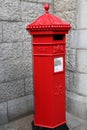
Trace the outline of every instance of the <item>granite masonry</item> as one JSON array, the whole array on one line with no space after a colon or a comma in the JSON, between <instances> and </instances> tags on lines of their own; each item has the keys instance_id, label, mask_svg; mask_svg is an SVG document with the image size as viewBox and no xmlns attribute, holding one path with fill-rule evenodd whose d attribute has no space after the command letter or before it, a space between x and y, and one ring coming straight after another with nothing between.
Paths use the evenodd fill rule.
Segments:
<instances>
[{"instance_id":1,"label":"granite masonry","mask_svg":"<svg viewBox=\"0 0 87 130\"><path fill-rule=\"evenodd\" d=\"M43 4L47 1L51 4L50 12L66 21L71 23L72 27L70 33L67 37L67 45L66 47L67 51L66 62L67 66L66 68L67 72L66 75L67 83L66 81L67 97L67 111L76 116L83 119L87 120L87 58L87 10L86 12L87 4L87 0L34 0L0 0L0 124L3 124L20 117L33 112L33 85L32 58L32 54L31 37L26 30L26 25L30 23L34 20L40 15L44 14Z\"/></svg>"},{"instance_id":2,"label":"granite masonry","mask_svg":"<svg viewBox=\"0 0 87 130\"><path fill-rule=\"evenodd\" d=\"M33 112L33 86L32 59L32 54L31 37L26 30L26 26L34 20L40 15L44 13L44 11L43 7L46 0L0 0L0 124L3 124L20 117ZM51 5L51 7L50 11L53 12L53 2L52 0L48 0L48 1Z\"/></svg>"},{"instance_id":3,"label":"granite masonry","mask_svg":"<svg viewBox=\"0 0 87 130\"><path fill-rule=\"evenodd\" d=\"M72 27L69 37L67 39L67 58L66 56L67 66L66 68L67 72L66 76L67 78L67 86L66 84L67 90L67 111L76 116L77 117L81 118L87 121L87 10L87 0L65 0L61 1L57 0L54 0L54 14L58 16L59 16L65 20L71 23Z\"/></svg>"}]
</instances>

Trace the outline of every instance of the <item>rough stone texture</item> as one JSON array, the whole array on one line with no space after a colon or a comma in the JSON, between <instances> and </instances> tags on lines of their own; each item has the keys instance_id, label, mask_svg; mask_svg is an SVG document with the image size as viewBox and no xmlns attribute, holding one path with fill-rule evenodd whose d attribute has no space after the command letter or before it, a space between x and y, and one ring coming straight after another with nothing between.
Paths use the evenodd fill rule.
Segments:
<instances>
[{"instance_id":1,"label":"rough stone texture","mask_svg":"<svg viewBox=\"0 0 87 130\"><path fill-rule=\"evenodd\" d=\"M2 68L3 68L5 69L1 71L3 74L4 76L5 77L2 76L2 81L4 77L4 81L5 80L6 81L10 81L24 78L29 77L30 74L31 76L32 72L32 68L31 64L32 60L31 62L31 57L27 57L27 60L26 58L25 60L26 57L21 57L23 58L12 59L6 60L2 62Z\"/></svg>"},{"instance_id":2,"label":"rough stone texture","mask_svg":"<svg viewBox=\"0 0 87 130\"><path fill-rule=\"evenodd\" d=\"M12 44L14 43L4 43L0 45L0 62L2 60L6 60L19 58L22 57L22 43L20 42L16 43Z\"/></svg>"},{"instance_id":3,"label":"rough stone texture","mask_svg":"<svg viewBox=\"0 0 87 130\"><path fill-rule=\"evenodd\" d=\"M2 22L0 22L0 44L2 41Z\"/></svg>"},{"instance_id":4,"label":"rough stone texture","mask_svg":"<svg viewBox=\"0 0 87 130\"><path fill-rule=\"evenodd\" d=\"M45 2L48 2L45 0L14 0L16 1L8 0L0 0L0 103L8 102L8 109L6 106L5 108L8 112L5 119L9 117L9 120L16 118L22 115L33 111L33 102L31 94L33 93L33 81L32 77L33 73L32 68L32 53L31 38L30 34L26 31L26 26L30 23L34 21L38 16L43 15L45 11L43 7ZM48 0L51 6L50 11L52 14L53 10L53 2L52 0ZM2 117L2 118L0 116L0 124L3 123L4 122L5 123L3 116ZM0 104L0 108L2 105L3 104ZM1 118L2 119L2 123L1 120ZM13 106L12 108L10 107Z\"/></svg>"},{"instance_id":5,"label":"rough stone texture","mask_svg":"<svg viewBox=\"0 0 87 130\"><path fill-rule=\"evenodd\" d=\"M67 48L66 61L66 69L72 71L76 71L76 50L75 49ZM74 62L73 63L73 61L74 61Z\"/></svg>"},{"instance_id":6,"label":"rough stone texture","mask_svg":"<svg viewBox=\"0 0 87 130\"><path fill-rule=\"evenodd\" d=\"M31 95L27 95L26 97L28 109L29 114L30 113L34 113L34 98L33 94L29 94Z\"/></svg>"},{"instance_id":7,"label":"rough stone texture","mask_svg":"<svg viewBox=\"0 0 87 130\"><path fill-rule=\"evenodd\" d=\"M9 81L16 80L22 78L23 78L23 68L24 70L23 66L22 59L18 58L19 59L11 60L12 59L3 61L3 65L4 71L5 81Z\"/></svg>"},{"instance_id":8,"label":"rough stone texture","mask_svg":"<svg viewBox=\"0 0 87 130\"><path fill-rule=\"evenodd\" d=\"M9 42L7 43L12 42L17 42L20 41L18 42L22 41L20 42L25 41L29 41L29 37L27 32L25 28L26 28L26 23L22 22L4 22L3 25L3 41L4 43Z\"/></svg>"},{"instance_id":9,"label":"rough stone texture","mask_svg":"<svg viewBox=\"0 0 87 130\"><path fill-rule=\"evenodd\" d=\"M20 97L26 95L31 94L33 90L32 87L33 86L32 79L32 69L31 42L31 38L25 28L27 24L33 21L33 20L44 12L43 6L45 1L47 0L14 0L16 1L8 0L0 0L0 102L5 102L3 101L9 100L8 103L8 118L7 115L7 105L6 107L7 102L5 103L0 104L0 111L4 114L1 114L0 119L1 123L0 124L7 122L9 116L9 120L16 118L22 115L27 113L32 110L33 103L31 95L24 97ZM60 1L56 0L48 0L48 2L52 5L54 4L54 11L53 9L53 5L50 10L52 12L66 21L71 23L72 27L72 30L70 34L67 39L67 58L66 56L67 62L67 92L68 90L67 99L67 110L73 114L77 116L86 120L87 120L87 90L86 92L87 84L87 80L86 82L87 76L87 64L86 59L87 53L86 55L87 47L86 39L87 35L87 10L86 12L87 4L87 0L64 0Z\"/></svg>"},{"instance_id":10,"label":"rough stone texture","mask_svg":"<svg viewBox=\"0 0 87 130\"><path fill-rule=\"evenodd\" d=\"M39 2L43 3L47 2L52 3L52 0L46 0L48 1L44 0L43 1L41 0L36 0Z\"/></svg>"},{"instance_id":11,"label":"rough stone texture","mask_svg":"<svg viewBox=\"0 0 87 130\"><path fill-rule=\"evenodd\" d=\"M87 10L86 12L87 8L87 0L79 0L79 2L78 6L79 4L78 13L79 11L78 16L77 22L78 26L76 26L80 29L87 29Z\"/></svg>"},{"instance_id":12,"label":"rough stone texture","mask_svg":"<svg viewBox=\"0 0 87 130\"><path fill-rule=\"evenodd\" d=\"M59 12L55 13L55 15L63 19L63 20L68 22L71 23L73 29L75 29L77 25L76 24L76 12L74 11L68 11L64 12Z\"/></svg>"},{"instance_id":13,"label":"rough stone texture","mask_svg":"<svg viewBox=\"0 0 87 130\"><path fill-rule=\"evenodd\" d=\"M22 16L22 20L25 21L31 22L36 19L38 12L38 4L36 3L32 3L23 1L21 2Z\"/></svg>"},{"instance_id":14,"label":"rough stone texture","mask_svg":"<svg viewBox=\"0 0 87 130\"><path fill-rule=\"evenodd\" d=\"M76 89L78 80L77 81L77 77L78 73L74 73L73 71L68 74L70 74L69 77L69 82L70 84L69 89L70 87L69 91L75 92L74 88L75 89Z\"/></svg>"},{"instance_id":15,"label":"rough stone texture","mask_svg":"<svg viewBox=\"0 0 87 130\"><path fill-rule=\"evenodd\" d=\"M31 75L30 78L29 76L26 80L25 78L25 94L31 94L33 91L33 79Z\"/></svg>"},{"instance_id":16,"label":"rough stone texture","mask_svg":"<svg viewBox=\"0 0 87 130\"><path fill-rule=\"evenodd\" d=\"M69 91L70 89L70 81L69 83L70 72L68 70L66 73L66 90Z\"/></svg>"},{"instance_id":17,"label":"rough stone texture","mask_svg":"<svg viewBox=\"0 0 87 130\"><path fill-rule=\"evenodd\" d=\"M74 93L68 92L67 95L67 99L69 112L73 111L72 112L72 114L76 116L85 120L87 120L87 115L86 117L87 113L87 101L86 97L84 97L80 95L78 95ZM78 108L78 106L79 106L79 107Z\"/></svg>"},{"instance_id":18,"label":"rough stone texture","mask_svg":"<svg viewBox=\"0 0 87 130\"><path fill-rule=\"evenodd\" d=\"M84 50L80 49L82 50L77 50L77 71L79 72L86 73L87 75L87 59L86 61L87 57L87 50Z\"/></svg>"},{"instance_id":19,"label":"rough stone texture","mask_svg":"<svg viewBox=\"0 0 87 130\"><path fill-rule=\"evenodd\" d=\"M45 11L43 7L44 5L41 3L32 3L24 1L21 2L22 16L22 20L27 22L28 21L30 23L35 20L38 16L43 14ZM50 7L50 12L52 9L52 7ZM45 1L46 1L47 0L45 0Z\"/></svg>"},{"instance_id":20,"label":"rough stone texture","mask_svg":"<svg viewBox=\"0 0 87 130\"><path fill-rule=\"evenodd\" d=\"M5 101L4 103L0 103L0 125L8 122L7 113L7 103Z\"/></svg>"},{"instance_id":21,"label":"rough stone texture","mask_svg":"<svg viewBox=\"0 0 87 130\"><path fill-rule=\"evenodd\" d=\"M71 91L78 94L78 95L87 96L87 90L86 92L87 84L87 74L78 73L74 74L76 73L70 73L70 83L71 83L70 87L70 91Z\"/></svg>"},{"instance_id":22,"label":"rough stone texture","mask_svg":"<svg viewBox=\"0 0 87 130\"><path fill-rule=\"evenodd\" d=\"M74 115L76 115L76 116L84 119L87 120L87 116L86 118L87 112L87 90L86 92L87 86L87 59L86 61L87 53L87 16L87 10L86 12L87 4L87 0L64 0L62 1L54 0L54 11L55 15L56 15L62 18L66 21L71 23L72 27L70 34L67 39L68 44L67 47L67 54L66 58L67 64L66 70L67 68L67 83L66 81L67 88L66 86L68 94L67 95L67 111L68 111Z\"/></svg>"},{"instance_id":23,"label":"rough stone texture","mask_svg":"<svg viewBox=\"0 0 87 130\"><path fill-rule=\"evenodd\" d=\"M26 58L31 58L30 62L32 63L32 47L31 38L29 42L23 42L23 46L22 44L23 48L23 56L26 60Z\"/></svg>"},{"instance_id":24,"label":"rough stone texture","mask_svg":"<svg viewBox=\"0 0 87 130\"><path fill-rule=\"evenodd\" d=\"M33 112L33 97L34 96L31 95L27 96L16 99L9 101L8 102L8 117L9 121L17 118L26 114L28 114L32 112Z\"/></svg>"},{"instance_id":25,"label":"rough stone texture","mask_svg":"<svg viewBox=\"0 0 87 130\"><path fill-rule=\"evenodd\" d=\"M54 0L54 6L55 12L59 12L68 11L76 10L77 6L77 0L64 0L62 1Z\"/></svg>"},{"instance_id":26,"label":"rough stone texture","mask_svg":"<svg viewBox=\"0 0 87 130\"><path fill-rule=\"evenodd\" d=\"M0 61L0 82L4 81L4 76L5 78L4 74L4 70L2 61Z\"/></svg>"},{"instance_id":27,"label":"rough stone texture","mask_svg":"<svg viewBox=\"0 0 87 130\"><path fill-rule=\"evenodd\" d=\"M16 81L8 82L4 83L0 83L0 102L3 101L7 101L7 100L22 96L24 96L24 81L23 80L20 80Z\"/></svg>"},{"instance_id":28,"label":"rough stone texture","mask_svg":"<svg viewBox=\"0 0 87 130\"><path fill-rule=\"evenodd\" d=\"M17 21L21 20L21 13L20 4L20 0L14 0L16 1L8 0L0 0L0 20L10 20L14 21L12 20Z\"/></svg>"},{"instance_id":29,"label":"rough stone texture","mask_svg":"<svg viewBox=\"0 0 87 130\"><path fill-rule=\"evenodd\" d=\"M55 15L56 15L60 17L64 20L71 23L72 24L72 28L76 28L77 24L76 26L76 20L77 16L76 14L77 12L76 11L77 7L76 9L77 5L77 0L64 0L62 1L54 0L54 11Z\"/></svg>"},{"instance_id":30,"label":"rough stone texture","mask_svg":"<svg viewBox=\"0 0 87 130\"><path fill-rule=\"evenodd\" d=\"M70 44L72 48L85 49L87 49L87 42L86 44L87 38L87 30L73 30L72 29L71 34Z\"/></svg>"},{"instance_id":31,"label":"rough stone texture","mask_svg":"<svg viewBox=\"0 0 87 130\"><path fill-rule=\"evenodd\" d=\"M35 1L31 0L20 0L23 1L34 3L43 3L47 2L52 3L52 0L33 0Z\"/></svg>"}]
</instances>

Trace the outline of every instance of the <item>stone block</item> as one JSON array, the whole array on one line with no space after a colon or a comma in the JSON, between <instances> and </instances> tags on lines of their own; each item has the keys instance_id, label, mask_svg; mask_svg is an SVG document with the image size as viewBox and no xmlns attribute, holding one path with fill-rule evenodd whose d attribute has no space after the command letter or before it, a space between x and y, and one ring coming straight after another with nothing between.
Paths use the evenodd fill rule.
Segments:
<instances>
[{"instance_id":1,"label":"stone block","mask_svg":"<svg viewBox=\"0 0 87 130\"><path fill-rule=\"evenodd\" d=\"M7 43L12 42L10 43L15 42L29 41L29 37L30 39L28 32L26 30L27 23L21 22L4 22L3 25L3 42L5 43L9 42Z\"/></svg>"},{"instance_id":2,"label":"stone block","mask_svg":"<svg viewBox=\"0 0 87 130\"><path fill-rule=\"evenodd\" d=\"M68 71L66 71L66 77L65 75L66 79L66 89L69 90L70 90L70 84L69 80L70 76L70 72Z\"/></svg>"},{"instance_id":3,"label":"stone block","mask_svg":"<svg viewBox=\"0 0 87 130\"><path fill-rule=\"evenodd\" d=\"M33 91L33 78L34 77L30 76L26 79L25 80L25 94L31 94Z\"/></svg>"},{"instance_id":4,"label":"stone block","mask_svg":"<svg viewBox=\"0 0 87 130\"><path fill-rule=\"evenodd\" d=\"M29 58L29 57L32 58L32 47L31 38L29 42L23 42L23 55L24 59ZM32 60L32 59L31 58L31 60Z\"/></svg>"},{"instance_id":5,"label":"stone block","mask_svg":"<svg viewBox=\"0 0 87 130\"><path fill-rule=\"evenodd\" d=\"M69 130L73 130L74 129L74 130L77 130L77 129L79 130L77 126L80 126L80 124L85 124L86 121L83 120L79 118L78 118L70 113L68 113L68 112L66 113L66 120L67 120L67 124L69 126ZM81 128L81 127L80 128ZM82 129L81 129L82 130ZM84 130L85 130L85 129Z\"/></svg>"},{"instance_id":6,"label":"stone block","mask_svg":"<svg viewBox=\"0 0 87 130\"><path fill-rule=\"evenodd\" d=\"M68 94L66 94L66 111L70 113L71 111L71 101Z\"/></svg>"},{"instance_id":7,"label":"stone block","mask_svg":"<svg viewBox=\"0 0 87 130\"><path fill-rule=\"evenodd\" d=\"M32 76L33 71L32 73L32 58L30 57L26 57L28 58L23 60L22 72L22 76L25 78L28 78L31 74Z\"/></svg>"},{"instance_id":8,"label":"stone block","mask_svg":"<svg viewBox=\"0 0 87 130\"><path fill-rule=\"evenodd\" d=\"M54 11L57 12L71 11L75 11L77 7L77 0L64 0L62 1L54 0Z\"/></svg>"},{"instance_id":9,"label":"stone block","mask_svg":"<svg viewBox=\"0 0 87 130\"><path fill-rule=\"evenodd\" d=\"M4 103L0 103L0 125L1 125L8 122L7 107L7 103L5 101Z\"/></svg>"},{"instance_id":10,"label":"stone block","mask_svg":"<svg viewBox=\"0 0 87 130\"><path fill-rule=\"evenodd\" d=\"M67 36L66 34L66 47L69 48L70 46L71 34L71 32L69 32Z\"/></svg>"},{"instance_id":11,"label":"stone block","mask_svg":"<svg viewBox=\"0 0 87 130\"><path fill-rule=\"evenodd\" d=\"M29 0L22 0L20 1L29 2L38 3L38 0L33 0L35 1Z\"/></svg>"},{"instance_id":12,"label":"stone block","mask_svg":"<svg viewBox=\"0 0 87 130\"><path fill-rule=\"evenodd\" d=\"M3 25L1 21L0 23L0 44L2 41L2 25Z\"/></svg>"},{"instance_id":13,"label":"stone block","mask_svg":"<svg viewBox=\"0 0 87 130\"><path fill-rule=\"evenodd\" d=\"M43 15L45 11L44 8L44 4L42 4L46 2L46 0L45 1L41 1L39 0L37 3L33 2L29 2L23 1L21 2L22 16L22 20L30 23L34 21L35 19L41 15ZM50 10L52 13L52 10L53 6L51 5ZM50 0L47 2L52 1Z\"/></svg>"},{"instance_id":14,"label":"stone block","mask_svg":"<svg viewBox=\"0 0 87 130\"><path fill-rule=\"evenodd\" d=\"M74 27L74 30L77 26L77 18L78 20L77 11L78 1L76 0L68 0L60 1L60 2L56 0L54 2L54 10L56 15L60 17L64 20L70 23L71 23L73 29Z\"/></svg>"},{"instance_id":15,"label":"stone block","mask_svg":"<svg viewBox=\"0 0 87 130\"><path fill-rule=\"evenodd\" d=\"M47 3L52 3L52 0L37 0L38 2L42 3L49 2Z\"/></svg>"},{"instance_id":16,"label":"stone block","mask_svg":"<svg viewBox=\"0 0 87 130\"><path fill-rule=\"evenodd\" d=\"M87 96L87 90L86 92L87 84L87 74L79 74L78 72L77 81L76 92L81 95L86 96Z\"/></svg>"},{"instance_id":17,"label":"stone block","mask_svg":"<svg viewBox=\"0 0 87 130\"><path fill-rule=\"evenodd\" d=\"M75 92L76 92L77 82L77 77L78 73L70 72L69 74L69 78L70 88L69 86L70 90L68 91Z\"/></svg>"},{"instance_id":18,"label":"stone block","mask_svg":"<svg viewBox=\"0 0 87 130\"><path fill-rule=\"evenodd\" d=\"M72 71L76 71L76 50L74 49L67 48L66 61L66 69ZM73 63L73 61L74 61L74 62Z\"/></svg>"},{"instance_id":19,"label":"stone block","mask_svg":"<svg viewBox=\"0 0 87 130\"><path fill-rule=\"evenodd\" d=\"M4 71L5 81L10 81L19 79L23 78L23 73L22 75L23 71L23 63L21 58L20 58L13 60L14 59L5 60L3 61L3 65Z\"/></svg>"},{"instance_id":20,"label":"stone block","mask_svg":"<svg viewBox=\"0 0 87 130\"><path fill-rule=\"evenodd\" d=\"M0 67L0 81L6 80L4 81L10 81L19 79L29 77L29 76L32 72L32 63L31 52L31 48L28 42L27 41L27 45L26 42L22 44L23 43L17 42L19 43L8 43L10 44L6 43L2 44L0 50L0 59L4 61L0 61L1 62Z\"/></svg>"},{"instance_id":21,"label":"stone block","mask_svg":"<svg viewBox=\"0 0 87 130\"><path fill-rule=\"evenodd\" d=\"M52 0L47 0L49 1L43 0L34 0L33 3L38 3L36 4L40 3L44 3L47 2L52 3ZM32 2L32 0L20 0L23 1L28 2Z\"/></svg>"},{"instance_id":22,"label":"stone block","mask_svg":"<svg viewBox=\"0 0 87 130\"><path fill-rule=\"evenodd\" d=\"M6 60L3 61L4 76L5 81L10 81L19 79L24 78L30 77L29 76L31 73L32 75L32 63L31 65L32 61L31 57L27 57L25 60L25 57L20 58L22 57L19 58Z\"/></svg>"},{"instance_id":23,"label":"stone block","mask_svg":"<svg viewBox=\"0 0 87 130\"><path fill-rule=\"evenodd\" d=\"M87 97L82 97L84 96L79 95L69 92L67 94L68 99L67 97L67 102L69 102L70 112L71 114L75 115L75 116L85 120L87 120L87 115L86 117L87 111L87 107L86 109L87 103Z\"/></svg>"},{"instance_id":24,"label":"stone block","mask_svg":"<svg viewBox=\"0 0 87 130\"><path fill-rule=\"evenodd\" d=\"M5 80L4 71L3 64L1 60L0 63L0 82L3 82Z\"/></svg>"},{"instance_id":25,"label":"stone block","mask_svg":"<svg viewBox=\"0 0 87 130\"><path fill-rule=\"evenodd\" d=\"M17 21L21 20L21 11L20 4L20 0L14 0L16 1L8 0L0 0L0 19L3 20L11 20L14 21L12 20Z\"/></svg>"},{"instance_id":26,"label":"stone block","mask_svg":"<svg viewBox=\"0 0 87 130\"><path fill-rule=\"evenodd\" d=\"M37 13L38 17L44 14L45 13L44 4L42 4L38 3L38 8ZM52 7L50 6L49 11L51 14L51 9ZM45 2L44 1L44 3L45 3Z\"/></svg>"},{"instance_id":27,"label":"stone block","mask_svg":"<svg viewBox=\"0 0 87 130\"><path fill-rule=\"evenodd\" d=\"M73 29L74 28L75 29L77 25L76 24L76 11L66 11L68 12L63 12L63 16L64 20L70 23Z\"/></svg>"},{"instance_id":28,"label":"stone block","mask_svg":"<svg viewBox=\"0 0 87 130\"><path fill-rule=\"evenodd\" d=\"M87 1L85 0L79 0L79 4L78 7L79 5L78 12L78 16L77 23L77 27L80 29L87 28L87 10L86 12L87 8Z\"/></svg>"},{"instance_id":29,"label":"stone block","mask_svg":"<svg viewBox=\"0 0 87 130\"><path fill-rule=\"evenodd\" d=\"M22 1L21 4L22 18L23 21L26 21L31 22L37 17L38 5L37 3L28 2Z\"/></svg>"},{"instance_id":30,"label":"stone block","mask_svg":"<svg viewBox=\"0 0 87 130\"><path fill-rule=\"evenodd\" d=\"M76 20L76 11L66 11L62 12L56 12L55 14L56 16L61 18L63 20L70 23L73 29L75 29L77 27Z\"/></svg>"},{"instance_id":31,"label":"stone block","mask_svg":"<svg viewBox=\"0 0 87 130\"><path fill-rule=\"evenodd\" d=\"M31 108L32 109L33 108L32 103L33 99L32 95L28 95L30 96L27 96L19 98L9 101L8 102L8 115L9 121L10 121L17 118L32 112Z\"/></svg>"},{"instance_id":32,"label":"stone block","mask_svg":"<svg viewBox=\"0 0 87 130\"><path fill-rule=\"evenodd\" d=\"M77 50L77 69L78 71L83 73L87 73L87 59L86 61L87 55L87 50Z\"/></svg>"},{"instance_id":33,"label":"stone block","mask_svg":"<svg viewBox=\"0 0 87 130\"><path fill-rule=\"evenodd\" d=\"M80 48L85 49L87 48L86 38L87 40L87 30L72 30L71 33L71 40L70 41L72 49L73 48L77 48L82 49Z\"/></svg>"},{"instance_id":34,"label":"stone block","mask_svg":"<svg viewBox=\"0 0 87 130\"><path fill-rule=\"evenodd\" d=\"M17 97L24 96L24 81L22 80L17 80L15 81L3 83L0 83L0 102L9 100Z\"/></svg>"},{"instance_id":35,"label":"stone block","mask_svg":"<svg viewBox=\"0 0 87 130\"><path fill-rule=\"evenodd\" d=\"M27 95L26 99L27 97L27 104L29 113L34 113L34 99L33 94L29 94L31 95Z\"/></svg>"},{"instance_id":36,"label":"stone block","mask_svg":"<svg viewBox=\"0 0 87 130\"><path fill-rule=\"evenodd\" d=\"M54 11L55 13L58 12L68 11L69 0L57 1L59 0L54 0Z\"/></svg>"},{"instance_id":37,"label":"stone block","mask_svg":"<svg viewBox=\"0 0 87 130\"><path fill-rule=\"evenodd\" d=\"M70 0L67 2L69 2L68 6L69 4L68 9L70 11L75 11L73 10L77 11L78 1L76 0ZM66 1L67 1L67 0L66 0Z\"/></svg>"},{"instance_id":38,"label":"stone block","mask_svg":"<svg viewBox=\"0 0 87 130\"><path fill-rule=\"evenodd\" d=\"M22 43L20 42L16 43L4 43L0 45L0 60L6 60L20 58L21 57L22 59Z\"/></svg>"},{"instance_id":39,"label":"stone block","mask_svg":"<svg viewBox=\"0 0 87 130\"><path fill-rule=\"evenodd\" d=\"M75 73L71 73L70 76L70 84L71 82L70 87L70 91L75 93L79 95L86 96L87 96L87 90L86 92L87 84L87 74L77 73L73 74Z\"/></svg>"},{"instance_id":40,"label":"stone block","mask_svg":"<svg viewBox=\"0 0 87 130\"><path fill-rule=\"evenodd\" d=\"M23 62L23 67L22 71L23 73L22 74L24 75L25 79L26 77L30 77L30 76L32 73L32 50L31 43L25 42L23 44L23 60L22 58Z\"/></svg>"},{"instance_id":41,"label":"stone block","mask_svg":"<svg viewBox=\"0 0 87 130\"><path fill-rule=\"evenodd\" d=\"M87 29L83 30L79 30L79 34L77 35L79 35L79 39L77 39L78 43L78 48L82 48L87 49L87 41L86 43L87 39Z\"/></svg>"},{"instance_id":42,"label":"stone block","mask_svg":"<svg viewBox=\"0 0 87 130\"><path fill-rule=\"evenodd\" d=\"M70 40L70 44L72 48L78 48L79 44L78 46L79 42L79 30L72 30L71 33Z\"/></svg>"}]
</instances>

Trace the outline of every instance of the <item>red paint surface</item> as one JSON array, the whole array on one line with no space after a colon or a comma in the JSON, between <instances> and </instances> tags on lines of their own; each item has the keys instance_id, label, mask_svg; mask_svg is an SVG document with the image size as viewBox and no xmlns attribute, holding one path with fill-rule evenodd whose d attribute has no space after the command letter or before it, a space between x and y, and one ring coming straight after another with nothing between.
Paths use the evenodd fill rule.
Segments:
<instances>
[{"instance_id":1,"label":"red paint surface","mask_svg":"<svg viewBox=\"0 0 87 130\"><path fill-rule=\"evenodd\" d=\"M66 122L66 118L65 113L66 113L65 106L65 67L65 56L66 50L65 52L66 44L66 39L65 34L68 33L68 32L70 28L70 24L64 22L60 19L55 16L54 16L48 12L49 6L48 8L47 2L45 7L46 13L38 18L37 20L27 26L27 30L30 31L30 34L33 35L32 41L33 51L33 64L34 84L34 108L35 106L34 122L36 126L40 126L50 128L54 128ZM60 72L54 72L54 58L63 58L63 70ZM59 39L55 39L55 35L59 37ZM58 36L61 34L62 35L62 39Z\"/></svg>"}]
</instances>

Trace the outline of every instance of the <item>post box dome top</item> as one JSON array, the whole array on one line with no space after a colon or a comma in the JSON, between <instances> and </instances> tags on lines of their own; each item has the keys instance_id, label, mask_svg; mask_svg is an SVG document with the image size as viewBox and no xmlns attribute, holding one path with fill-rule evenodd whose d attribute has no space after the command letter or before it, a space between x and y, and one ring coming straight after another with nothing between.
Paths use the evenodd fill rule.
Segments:
<instances>
[{"instance_id":1,"label":"post box dome top","mask_svg":"<svg viewBox=\"0 0 87 130\"><path fill-rule=\"evenodd\" d=\"M45 31L46 30L50 31L57 30L55 31L59 30L57 31L62 30L66 30L66 31L70 30L71 27L69 23L67 23L59 18L49 13L49 9L50 5L47 3L46 2L44 6L45 10L46 13L37 18L35 21L28 25L27 24L27 28L26 29L30 31L42 31L40 30Z\"/></svg>"}]
</instances>

